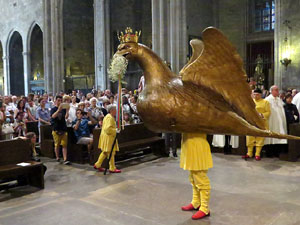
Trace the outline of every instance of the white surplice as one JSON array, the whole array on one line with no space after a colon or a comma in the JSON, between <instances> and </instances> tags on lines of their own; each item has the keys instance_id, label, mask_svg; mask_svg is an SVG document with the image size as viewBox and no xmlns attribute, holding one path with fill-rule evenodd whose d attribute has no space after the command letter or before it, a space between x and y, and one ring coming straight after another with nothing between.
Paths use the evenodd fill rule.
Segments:
<instances>
[{"instance_id":1,"label":"white surplice","mask_svg":"<svg viewBox=\"0 0 300 225\"><path fill-rule=\"evenodd\" d=\"M218 147L223 148L225 145L225 135L213 135L213 139L212 144L214 147ZM232 144L232 148L238 148L239 146L239 137L237 136L231 136L230 143L231 146Z\"/></svg>"},{"instance_id":2,"label":"white surplice","mask_svg":"<svg viewBox=\"0 0 300 225\"><path fill-rule=\"evenodd\" d=\"M264 99L266 100L270 103L271 113L269 119L269 129L270 131L282 134L287 134L287 129L286 118L284 108L284 104L282 100L278 97L275 97L271 95ZM265 139L265 144L287 144L287 140L286 139L266 138Z\"/></svg>"},{"instance_id":3,"label":"white surplice","mask_svg":"<svg viewBox=\"0 0 300 225\"><path fill-rule=\"evenodd\" d=\"M295 106L296 104L296 106L298 110L299 113L300 111L300 92L296 94L293 98L292 102Z\"/></svg>"}]
</instances>

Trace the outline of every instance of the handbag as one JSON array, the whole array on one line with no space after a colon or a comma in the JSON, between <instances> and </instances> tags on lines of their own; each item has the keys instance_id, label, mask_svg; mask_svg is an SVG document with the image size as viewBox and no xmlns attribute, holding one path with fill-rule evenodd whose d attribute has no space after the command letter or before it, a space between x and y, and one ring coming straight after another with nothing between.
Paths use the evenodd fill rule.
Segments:
<instances>
[{"instance_id":1,"label":"handbag","mask_svg":"<svg viewBox=\"0 0 300 225\"><path fill-rule=\"evenodd\" d=\"M9 124L4 124L2 127L2 134L10 134L14 133L14 131L13 126L12 126Z\"/></svg>"}]
</instances>

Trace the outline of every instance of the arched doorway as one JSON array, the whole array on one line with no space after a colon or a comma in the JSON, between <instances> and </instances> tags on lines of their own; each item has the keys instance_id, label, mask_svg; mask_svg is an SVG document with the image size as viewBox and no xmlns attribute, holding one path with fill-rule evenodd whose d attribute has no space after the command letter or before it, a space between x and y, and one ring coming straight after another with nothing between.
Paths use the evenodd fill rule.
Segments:
<instances>
[{"instance_id":1,"label":"arched doorway","mask_svg":"<svg viewBox=\"0 0 300 225\"><path fill-rule=\"evenodd\" d=\"M32 30L30 40L30 47L29 45L31 60L31 67L29 77L29 92L39 94L43 94L44 92L44 72L43 51L43 35L42 31L39 26L35 24Z\"/></svg>"},{"instance_id":2,"label":"arched doorway","mask_svg":"<svg viewBox=\"0 0 300 225\"><path fill-rule=\"evenodd\" d=\"M95 79L94 40L94 13L93 0L63 0L63 9L64 45L64 57L65 81L65 89L67 92L71 90L80 89L85 92L89 91L93 88Z\"/></svg>"},{"instance_id":3,"label":"arched doorway","mask_svg":"<svg viewBox=\"0 0 300 225\"><path fill-rule=\"evenodd\" d=\"M4 93L4 88L3 83L4 85L4 72L3 67L4 69L3 64L3 49L1 41L0 44L0 95L3 95Z\"/></svg>"},{"instance_id":4,"label":"arched doorway","mask_svg":"<svg viewBox=\"0 0 300 225\"><path fill-rule=\"evenodd\" d=\"M10 93L14 95L23 95L24 93L24 77L23 56L23 47L22 38L20 34L16 30L11 37L9 44L9 64L10 84Z\"/></svg>"}]
</instances>

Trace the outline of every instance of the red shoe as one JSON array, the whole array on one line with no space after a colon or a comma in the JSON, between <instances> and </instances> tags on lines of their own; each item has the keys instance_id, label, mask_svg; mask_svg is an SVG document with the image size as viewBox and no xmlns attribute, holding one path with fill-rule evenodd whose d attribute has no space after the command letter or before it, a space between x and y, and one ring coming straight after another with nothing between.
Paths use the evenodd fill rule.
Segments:
<instances>
[{"instance_id":1,"label":"red shoe","mask_svg":"<svg viewBox=\"0 0 300 225\"><path fill-rule=\"evenodd\" d=\"M246 159L250 158L250 156L246 154L247 155L242 156L242 159Z\"/></svg>"},{"instance_id":2,"label":"red shoe","mask_svg":"<svg viewBox=\"0 0 300 225\"><path fill-rule=\"evenodd\" d=\"M192 219L195 220L201 219L207 216L210 216L210 212L207 214L206 214L200 210L192 216Z\"/></svg>"},{"instance_id":3,"label":"red shoe","mask_svg":"<svg viewBox=\"0 0 300 225\"><path fill-rule=\"evenodd\" d=\"M100 172L104 172L105 169L100 167L101 168L98 168L94 165L93 167L94 169L99 171Z\"/></svg>"},{"instance_id":4,"label":"red shoe","mask_svg":"<svg viewBox=\"0 0 300 225\"><path fill-rule=\"evenodd\" d=\"M188 211L197 210L199 209L199 207L195 209L193 205L190 203L189 205L183 206L180 208L184 211Z\"/></svg>"},{"instance_id":5,"label":"red shoe","mask_svg":"<svg viewBox=\"0 0 300 225\"><path fill-rule=\"evenodd\" d=\"M255 156L255 160L258 161L262 160L261 159L261 157L259 156Z\"/></svg>"},{"instance_id":6,"label":"red shoe","mask_svg":"<svg viewBox=\"0 0 300 225\"><path fill-rule=\"evenodd\" d=\"M121 170L117 169L116 169L113 171L109 170L110 173L121 173Z\"/></svg>"}]
</instances>

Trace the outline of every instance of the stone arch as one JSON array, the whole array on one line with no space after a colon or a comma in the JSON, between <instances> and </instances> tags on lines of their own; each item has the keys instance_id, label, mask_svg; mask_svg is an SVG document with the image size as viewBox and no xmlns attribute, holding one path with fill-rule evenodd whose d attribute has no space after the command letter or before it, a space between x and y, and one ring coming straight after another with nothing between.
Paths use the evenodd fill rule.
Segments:
<instances>
[{"instance_id":1,"label":"stone arch","mask_svg":"<svg viewBox=\"0 0 300 225\"><path fill-rule=\"evenodd\" d=\"M22 38L21 34L17 31L13 31L11 34L7 44L8 48L7 50L9 58L9 77L10 89L10 93L14 95L23 95L24 93L24 76L23 55L23 45Z\"/></svg>"},{"instance_id":2,"label":"stone arch","mask_svg":"<svg viewBox=\"0 0 300 225\"><path fill-rule=\"evenodd\" d=\"M28 33L27 40L27 46L28 54L30 54L30 67L28 76L29 84L29 92L42 94L44 91L44 70L43 49L43 33L40 26L35 22L31 25L31 26Z\"/></svg>"}]
</instances>

